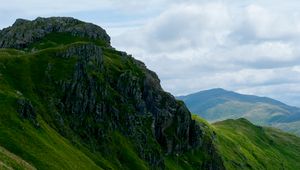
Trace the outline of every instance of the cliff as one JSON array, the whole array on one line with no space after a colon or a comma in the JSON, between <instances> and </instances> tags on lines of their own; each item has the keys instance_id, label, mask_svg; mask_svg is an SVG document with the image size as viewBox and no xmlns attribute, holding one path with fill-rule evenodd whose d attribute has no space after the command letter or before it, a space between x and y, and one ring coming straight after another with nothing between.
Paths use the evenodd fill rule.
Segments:
<instances>
[{"instance_id":1,"label":"cliff","mask_svg":"<svg viewBox=\"0 0 300 170\"><path fill-rule=\"evenodd\" d=\"M183 103L176 100L173 96L162 89L157 75L148 69L142 62L123 52L118 51L111 47L109 37L101 27L71 18L57 17L50 18L38 18L33 21L19 19L10 27L0 31L1 62L0 69L1 99L6 100L5 107L10 111L10 115L18 115L11 123L16 123L21 129L24 123L30 131L33 138L43 132L47 136L46 129L51 129L65 140L69 141L71 146L80 150L98 166L107 169L131 169L141 166L136 164L138 159L150 169L166 169L166 157L174 160L177 156L196 151L206 156L194 166L199 168L212 169L224 169L220 159L212 143L213 138L203 139L204 134L203 127L191 119L191 114ZM13 140L13 136L8 135L6 139L0 137L0 143L18 154L25 155L25 160L38 167L35 161L41 153L34 153L27 154L25 148L11 149L20 144ZM40 164L51 167L51 161L45 161ZM18 129L15 136L23 130ZM10 132L11 128L3 126ZM0 131L0 136L4 134L4 131Z\"/></svg>"}]
</instances>

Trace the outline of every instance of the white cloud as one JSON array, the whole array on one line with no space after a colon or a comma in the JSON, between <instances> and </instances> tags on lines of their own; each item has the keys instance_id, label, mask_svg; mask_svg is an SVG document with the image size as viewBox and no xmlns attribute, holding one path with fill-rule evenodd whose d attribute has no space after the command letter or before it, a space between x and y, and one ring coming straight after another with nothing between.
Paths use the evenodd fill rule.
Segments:
<instances>
[{"instance_id":1,"label":"white cloud","mask_svg":"<svg viewBox=\"0 0 300 170\"><path fill-rule=\"evenodd\" d=\"M202 6L196 4L190 5L183 4L181 5L175 5L170 7L170 8L148 23L137 32L132 31L126 35L122 35L126 38L121 38L125 41L131 41L125 44L129 46L138 46L152 53L155 52L168 52L184 50L188 48L195 48L216 45L221 45L225 43L225 38L229 33L229 28L231 25L229 15L226 7L221 4L210 4ZM139 38L130 38L134 34ZM115 42L120 43L124 42Z\"/></svg>"},{"instance_id":2,"label":"white cloud","mask_svg":"<svg viewBox=\"0 0 300 170\"><path fill-rule=\"evenodd\" d=\"M247 4L243 6L231 6L226 3L209 3L188 3L178 4L169 8L140 28L117 37L113 42L116 46L133 54L138 58L142 59L149 67L157 72L162 80L163 87L174 94L184 94L215 87L221 87L233 90L243 90L250 93L249 89L269 89L273 93L265 91L266 95L273 96L290 103L287 96L293 92L292 88L286 89L287 95L275 95L277 91L271 90L273 86L279 87L281 86L285 87L289 84L300 84L300 79L295 76L300 73L296 69L300 64L300 54L298 49L300 35L298 21L300 17L295 10L278 14L277 8L255 4ZM257 94L263 95L262 91L256 90Z\"/></svg>"},{"instance_id":3,"label":"white cloud","mask_svg":"<svg viewBox=\"0 0 300 170\"><path fill-rule=\"evenodd\" d=\"M144 5L149 5L149 3L141 2L134 0L129 1L126 3L120 3L124 1L118 0L88 0L90 1L82 0L54 0L50 1L44 0L26 0L26 3L22 0L9 0L11 1L6 1L1 3L1 9L9 9L20 10L28 14L39 14L37 15L44 14L59 13L64 12L66 13L82 11L88 11L108 9L115 9L115 8L124 10L136 8L146 6Z\"/></svg>"},{"instance_id":4,"label":"white cloud","mask_svg":"<svg viewBox=\"0 0 300 170\"><path fill-rule=\"evenodd\" d=\"M268 0L264 1L252 0L237 1L233 0L215 0L211 1L205 0L153 0L147 1L129 0L125 2L120 0L91 0L87 1L79 0L54 0L50 1L30 0L25 1L17 0L5 1L1 0L0 11L1 27L11 25L16 18L27 18L32 19L38 16L51 16L55 15L72 16L103 26L112 35L112 44L118 49L126 51L135 57L145 62L148 67L157 72L165 89L176 95L190 93L195 91L217 87L221 87L242 92L273 97L296 105L295 99L300 99L300 75L300 22L299 1L293 0L286 2L279 0Z\"/></svg>"},{"instance_id":5,"label":"white cloud","mask_svg":"<svg viewBox=\"0 0 300 170\"><path fill-rule=\"evenodd\" d=\"M300 37L299 38L300 32L300 26L299 21L300 15L298 10L291 10L294 9L290 7L290 12L283 8L274 8L273 6L269 7L268 5L262 6L255 4L251 4L242 9L239 14L240 19L236 29L232 36L236 40L240 43L256 43L260 41L287 41L294 40L298 41ZM285 6L279 2L277 7L281 5ZM298 3L294 5L299 5Z\"/></svg>"}]
</instances>

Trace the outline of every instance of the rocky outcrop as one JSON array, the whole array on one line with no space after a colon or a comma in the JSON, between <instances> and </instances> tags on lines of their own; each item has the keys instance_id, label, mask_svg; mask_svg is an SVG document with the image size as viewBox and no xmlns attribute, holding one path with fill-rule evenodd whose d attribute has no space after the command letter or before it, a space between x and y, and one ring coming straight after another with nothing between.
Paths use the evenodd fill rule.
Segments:
<instances>
[{"instance_id":1,"label":"rocky outcrop","mask_svg":"<svg viewBox=\"0 0 300 170\"><path fill-rule=\"evenodd\" d=\"M78 42L68 44L56 49L46 50L48 57L54 57L50 60L59 60L59 67L55 68L56 61L52 61L43 65L45 75L37 82L45 84L35 91L47 107L49 120L54 129L57 129L60 134L71 140L75 136L84 142L91 150L103 153L110 153L110 134L117 132L129 139L134 146L140 158L146 161L154 169L164 169L164 155L180 155L192 149L199 149L202 145L201 140L202 129L191 119L191 114L182 101L178 101L170 94L161 89L159 77L147 68L144 64L123 52L117 51L109 46L101 46L94 43ZM65 32L71 35L103 40L109 43L109 37L100 27L70 18L39 18L33 21L19 20L11 27L5 29L0 32L0 47L11 48L23 48L52 32ZM19 101L19 112L22 118L36 120L36 114L30 102L26 101ZM72 68L68 76L61 67L64 63ZM216 153L211 146L207 145L212 154ZM212 163L208 162L205 166L214 168Z\"/></svg>"},{"instance_id":2,"label":"rocky outcrop","mask_svg":"<svg viewBox=\"0 0 300 170\"><path fill-rule=\"evenodd\" d=\"M30 121L35 127L39 127L39 124L37 120L36 119L37 116L35 111L33 107L31 102L28 100L24 99L20 99L18 100L17 101L17 108L18 108L17 110L19 114L20 117L25 120L25 119Z\"/></svg>"},{"instance_id":3,"label":"rocky outcrop","mask_svg":"<svg viewBox=\"0 0 300 170\"><path fill-rule=\"evenodd\" d=\"M162 152L154 149L157 142L166 154L176 154L185 152L189 149L197 147L199 140L200 129L196 126L195 122L191 119L191 115L183 103L176 101L172 95L163 91L159 83L160 82L156 74L146 68L144 64L121 52L123 61L133 63L132 67L136 67L137 73L129 69L125 69L117 74L113 75L111 68L104 64L103 48L90 44L86 44L82 45L73 45L55 55L68 59L76 58L77 62L74 67L72 78L68 80L54 82L59 90L57 96L61 96L57 99L56 105L61 116L70 122L69 127L83 138L99 142L99 146L105 140L108 132L116 130L129 137L133 142L139 152L141 158L145 159L151 166L163 168L164 165Z\"/></svg>"},{"instance_id":4,"label":"rocky outcrop","mask_svg":"<svg viewBox=\"0 0 300 170\"><path fill-rule=\"evenodd\" d=\"M22 19L18 19L12 26L4 29L0 31L0 48L15 48L20 49L26 47L32 43L37 41L44 37L48 34L53 32L68 33L74 36L85 37L96 40L97 39L102 40L108 44L110 44L110 38L107 34L105 30L100 27L90 23L86 23L73 18L67 17L60 17L42 18L40 17L32 21Z\"/></svg>"}]
</instances>

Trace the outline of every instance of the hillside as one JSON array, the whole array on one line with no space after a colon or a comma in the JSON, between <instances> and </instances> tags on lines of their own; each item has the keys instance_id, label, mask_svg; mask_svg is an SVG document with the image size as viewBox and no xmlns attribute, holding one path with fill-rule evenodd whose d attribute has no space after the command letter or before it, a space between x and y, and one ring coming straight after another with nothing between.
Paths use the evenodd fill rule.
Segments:
<instances>
[{"instance_id":1,"label":"hillside","mask_svg":"<svg viewBox=\"0 0 300 170\"><path fill-rule=\"evenodd\" d=\"M237 120L232 120L232 119L214 123L213 126L216 132L217 136L216 144L219 151L223 158L226 169L258 169L256 170L265 169L287 169L291 170L300 169L300 159L299 155L300 151L300 138L283 132L276 129L257 126L252 124L247 120L242 118Z\"/></svg>"},{"instance_id":2,"label":"hillside","mask_svg":"<svg viewBox=\"0 0 300 170\"><path fill-rule=\"evenodd\" d=\"M191 112L195 113L199 115L209 121L214 122L229 119L245 118L258 125L269 126L279 128L285 131L300 135L300 109L296 107L289 106L281 102L274 100L270 98L239 94L231 91L227 91L223 89L213 89L209 90L203 91L185 96L178 97L178 99L183 100Z\"/></svg>"},{"instance_id":3,"label":"hillside","mask_svg":"<svg viewBox=\"0 0 300 170\"><path fill-rule=\"evenodd\" d=\"M161 169L171 168L176 159L184 155L197 158L189 160L189 168L216 169L224 169L222 162L213 145L211 139L203 139L202 128L196 124L188 110L182 102L178 101L170 94L163 91L160 85L160 81L155 73L147 69L145 65L124 52L117 51L110 44L110 38L102 28L93 24L80 21L73 18L58 17L38 18L32 21L19 19L11 26L0 31L0 146L5 149L0 156L4 158L0 163L2 167L18 169L18 165L26 169Z\"/></svg>"},{"instance_id":4,"label":"hillside","mask_svg":"<svg viewBox=\"0 0 300 170\"><path fill-rule=\"evenodd\" d=\"M11 26L0 31L0 169L24 169L28 170L37 169L95 170L99 169L124 170L162 169L173 170L190 170L197 169L212 170L235 169L299 169L300 138L272 129L257 127L243 119L237 120L229 120L211 125L201 118L192 115L183 102L176 100L174 96L166 92L161 88L158 76L147 68L144 64L126 53L117 50L111 46L109 36L101 27L72 18L62 17L53 17L49 18L38 18L32 21L19 19Z\"/></svg>"}]
</instances>

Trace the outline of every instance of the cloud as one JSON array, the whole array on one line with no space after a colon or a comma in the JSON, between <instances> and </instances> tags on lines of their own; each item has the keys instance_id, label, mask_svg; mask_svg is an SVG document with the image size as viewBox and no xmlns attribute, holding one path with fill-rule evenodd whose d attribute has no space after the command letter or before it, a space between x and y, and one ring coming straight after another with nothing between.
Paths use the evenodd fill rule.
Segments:
<instances>
[{"instance_id":1,"label":"cloud","mask_svg":"<svg viewBox=\"0 0 300 170\"><path fill-rule=\"evenodd\" d=\"M26 2L19 0L1 1L0 12L0 17L1 21L0 25L0 29L10 26L18 18L30 19L31 20L40 17L63 16L71 16L88 22L92 22L105 28L110 35L118 35L124 32L131 30L144 24L147 22L148 18L152 18L178 0L169 1L171 0L151 0L149 1L127 0L125 4L124 1L120 0L49 0L26 0Z\"/></svg>"},{"instance_id":2,"label":"cloud","mask_svg":"<svg viewBox=\"0 0 300 170\"><path fill-rule=\"evenodd\" d=\"M264 90L268 96L274 96L287 102L290 102L287 96L300 88L286 88L286 94L276 95L277 91L272 89L281 87L296 87L289 84L300 84L300 80L295 76L300 73L294 70L300 65L300 54L298 49L299 43L299 23L300 17L295 10L282 13L278 12L277 8L266 5L253 4L249 3L242 6L236 4L232 6L227 3L222 2L188 3L183 3L171 6L141 27L113 38L113 44L119 48L131 53L136 57L144 61L149 67L157 72L162 80L162 84L165 89L176 95L186 94L200 90L216 87L222 87L232 90L243 91L249 93L256 92L260 95L264 95L260 89L269 89L270 91Z\"/></svg>"},{"instance_id":3,"label":"cloud","mask_svg":"<svg viewBox=\"0 0 300 170\"><path fill-rule=\"evenodd\" d=\"M202 6L196 4L190 5L183 4L181 5L176 5L172 6L153 20L149 22L138 31L138 33L134 33L138 38L131 39L130 37L133 33L128 33L125 38L121 38L125 41L130 41L127 45L135 46L139 46L152 53L155 52L170 52L190 48L210 46L224 43L224 37L229 33L230 19L226 7L220 4L210 4ZM144 41L141 43L141 37Z\"/></svg>"},{"instance_id":4,"label":"cloud","mask_svg":"<svg viewBox=\"0 0 300 170\"><path fill-rule=\"evenodd\" d=\"M248 5L240 15L242 16L241 22L238 26L237 30L231 35L237 39L235 40L240 40L239 43L243 43L244 40L245 43L261 41L269 40L273 40L288 41L292 39L299 39L299 31L300 25L298 21L300 16L297 12L286 12L282 13L281 11L276 11L257 5Z\"/></svg>"},{"instance_id":5,"label":"cloud","mask_svg":"<svg viewBox=\"0 0 300 170\"><path fill-rule=\"evenodd\" d=\"M179 95L216 87L221 87L247 93L273 97L296 105L295 99L300 99L300 82L299 78L300 70L300 22L299 1L291 0L287 3L280 0L268 0L264 1L252 0L237 1L233 0L153 0L147 1L129 0L125 3L120 0L55 0L49 1L29 0L25 2L20 0L11 0L1 3L0 10L1 28L12 24L16 18L34 19L38 16L72 16L86 21L95 23L105 28L112 36L112 44L118 49L131 53L135 57L145 62L148 67L158 73L164 88L175 95Z\"/></svg>"}]
</instances>

